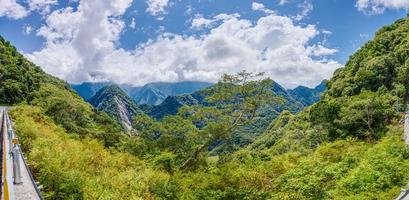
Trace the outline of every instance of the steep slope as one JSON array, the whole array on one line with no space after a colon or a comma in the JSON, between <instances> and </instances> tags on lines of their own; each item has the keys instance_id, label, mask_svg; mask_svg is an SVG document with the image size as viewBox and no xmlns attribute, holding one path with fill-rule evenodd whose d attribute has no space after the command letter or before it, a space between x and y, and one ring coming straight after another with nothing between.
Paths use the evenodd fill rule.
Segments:
<instances>
[{"instance_id":1,"label":"steep slope","mask_svg":"<svg viewBox=\"0 0 409 200\"><path fill-rule=\"evenodd\" d=\"M137 115L142 113L142 112L135 103L119 86L115 85L111 85L103 88L98 91L89 101L94 107L101 111L102 111L115 118L120 122L124 129L128 132L132 130L132 120L133 116Z\"/></svg>"},{"instance_id":2,"label":"steep slope","mask_svg":"<svg viewBox=\"0 0 409 200\"><path fill-rule=\"evenodd\" d=\"M11 44L0 37L0 104L6 104L13 105L24 102L31 106L39 107L45 115L49 117L68 132L83 137L87 136L97 138L101 140L105 146L116 146L119 141L123 136L119 124L114 120L105 114L97 110L87 103L75 93L67 83L44 72L37 66L22 56Z\"/></svg>"},{"instance_id":3,"label":"steep slope","mask_svg":"<svg viewBox=\"0 0 409 200\"><path fill-rule=\"evenodd\" d=\"M112 84L113 83L105 82L92 83L90 82L85 82L81 84L71 84L71 86L78 94L80 96L86 101L90 101L88 100L97 93L100 89L104 87Z\"/></svg>"},{"instance_id":4,"label":"steep slope","mask_svg":"<svg viewBox=\"0 0 409 200\"><path fill-rule=\"evenodd\" d=\"M119 124L105 113L98 111L76 94L66 82L44 73L41 69L25 58L9 43L0 36L0 104L7 104L14 107L9 111L15 123L15 129L21 145L34 176L35 180L41 182L42 187L41 192L46 199L99 199L103 198L110 199L151 199L155 198L153 194L148 192L148 188L154 188L157 182L166 182L167 175L160 171L146 167L145 162L127 153L120 153L117 149L122 141L129 141L130 137L123 133Z\"/></svg>"}]
</instances>

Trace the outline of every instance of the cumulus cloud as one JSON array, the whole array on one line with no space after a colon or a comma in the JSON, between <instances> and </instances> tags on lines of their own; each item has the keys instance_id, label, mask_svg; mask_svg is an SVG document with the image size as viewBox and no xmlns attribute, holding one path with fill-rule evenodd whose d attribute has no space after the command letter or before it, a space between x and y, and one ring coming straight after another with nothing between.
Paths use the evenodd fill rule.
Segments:
<instances>
[{"instance_id":1,"label":"cumulus cloud","mask_svg":"<svg viewBox=\"0 0 409 200\"><path fill-rule=\"evenodd\" d=\"M267 8L265 8L265 6L263 4L255 2L253 2L252 5L252 10L259 11L261 11L267 14L273 14L274 12L274 11Z\"/></svg>"},{"instance_id":2,"label":"cumulus cloud","mask_svg":"<svg viewBox=\"0 0 409 200\"><path fill-rule=\"evenodd\" d=\"M98 78L103 68L104 59L111 55L115 49L116 43L119 39L120 34L124 27L124 23L120 18L131 4L132 0L101 1L97 0L82 0L76 10L70 7L54 11L46 18L46 25L42 27L38 30L37 35L44 37L46 40L46 48L28 55L33 61L41 66L48 72L64 79L75 82L94 79Z\"/></svg>"},{"instance_id":3,"label":"cumulus cloud","mask_svg":"<svg viewBox=\"0 0 409 200\"><path fill-rule=\"evenodd\" d=\"M31 11L37 11L41 14L43 15L47 14L51 12L51 8L56 5L58 4L58 0L28 0L28 4L30 8Z\"/></svg>"},{"instance_id":4,"label":"cumulus cloud","mask_svg":"<svg viewBox=\"0 0 409 200\"><path fill-rule=\"evenodd\" d=\"M146 12L152 15L157 17L158 20L162 20L164 18L163 15L166 14L166 10L165 10L168 5L169 1L170 0L147 0L148 7L146 10Z\"/></svg>"},{"instance_id":5,"label":"cumulus cloud","mask_svg":"<svg viewBox=\"0 0 409 200\"><path fill-rule=\"evenodd\" d=\"M139 85L155 81L169 81L198 80L215 82L224 73L234 73L244 70L255 72L264 72L274 80L290 88L299 85L314 86L322 80L330 77L336 68L342 65L325 57L337 51L318 44L311 44L314 38L323 33L313 25L299 25L291 18L272 14L262 17L258 21L254 22L242 18L237 14L220 14L208 19L202 17L205 22L192 22L192 26L203 26L211 22L213 26L209 26L205 34L188 36L163 32L155 40L151 40L131 51L118 48L119 37L125 26L121 17L130 5L130 0L112 1L82 0L78 9L66 8L52 12L46 19L46 25L37 30L37 34L45 38L47 42L45 48L41 50L28 55L30 59L50 73L71 82L96 81L109 81ZM101 11L96 13L95 9Z\"/></svg>"},{"instance_id":6,"label":"cumulus cloud","mask_svg":"<svg viewBox=\"0 0 409 200\"><path fill-rule=\"evenodd\" d=\"M11 19L20 19L26 17L29 13L29 12L25 7L20 4L15 0L0 0L0 17L4 17L3 16L7 17Z\"/></svg>"},{"instance_id":7,"label":"cumulus cloud","mask_svg":"<svg viewBox=\"0 0 409 200\"><path fill-rule=\"evenodd\" d=\"M363 12L367 15L371 15L382 14L385 10L386 9L409 9L409 1L407 0L357 0L356 5L355 5L358 10Z\"/></svg>"}]
</instances>

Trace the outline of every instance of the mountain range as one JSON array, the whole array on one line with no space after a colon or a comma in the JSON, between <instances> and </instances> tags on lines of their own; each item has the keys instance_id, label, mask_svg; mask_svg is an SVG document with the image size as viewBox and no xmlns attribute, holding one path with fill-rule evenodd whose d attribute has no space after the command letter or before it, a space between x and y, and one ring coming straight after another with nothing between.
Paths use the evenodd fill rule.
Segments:
<instances>
[{"instance_id":1,"label":"mountain range","mask_svg":"<svg viewBox=\"0 0 409 200\"><path fill-rule=\"evenodd\" d=\"M132 119L137 115L144 113L157 120L162 120L165 116L176 115L181 107L198 105L207 106L211 105L205 99L212 94L208 92L213 86L188 94L184 94L166 97L164 101L158 105L143 104L141 105L131 98L122 88L115 84L111 84L100 89L89 101L95 108L106 113L117 120L123 127L128 132L132 131ZM241 147L253 142L255 138L265 131L271 121L277 117L282 111L287 110L294 114L306 107L320 100L320 95L325 89L326 81L322 81L319 85L314 88L310 88L302 86L296 88L292 90L287 90L277 83L273 81L271 86L271 90L274 96L279 96L284 100L282 104L272 103L267 104L257 110L257 114L255 123L246 126L241 129L236 131L233 138L234 142ZM173 92L176 84L161 83L159 84L148 84L145 91L158 91L159 88L168 93ZM149 93L145 98L142 94L147 94L142 92L137 94L146 100L152 97L153 93ZM223 149L217 149L218 145L214 145L215 151L223 151ZM95 88L103 85L103 83L95 84ZM186 82L179 85L186 86ZM184 92L189 92L185 88ZM159 85L161 87L152 87Z\"/></svg>"},{"instance_id":2,"label":"mountain range","mask_svg":"<svg viewBox=\"0 0 409 200\"><path fill-rule=\"evenodd\" d=\"M324 79L319 85L314 88L309 88L304 86L300 86L292 90L287 90L279 84L274 81L271 86L271 90L273 94L282 97L286 102L282 105L274 105L277 112L281 112L283 110L288 110L294 113L298 111L307 106L311 105L316 102L320 100L320 94L325 90L326 86L325 87L326 82ZM179 108L185 105L205 105L206 103L205 98L209 95L204 92L204 90L200 90L191 94L187 94L172 96L167 97L161 104L157 105L142 105L140 106L143 111L150 116L158 120L159 120L168 115L172 115L176 114Z\"/></svg>"},{"instance_id":3,"label":"mountain range","mask_svg":"<svg viewBox=\"0 0 409 200\"><path fill-rule=\"evenodd\" d=\"M118 86L130 96L134 100L139 104L160 105L168 96L172 96L184 94L190 94L197 91L201 90L212 85L212 83L195 81L184 81L182 82L177 82L173 83L169 82L157 82L149 83L143 86L135 86L124 84ZM84 100L89 101L91 97L95 95L97 91L106 86L114 84L109 82L97 82L93 83L89 82L85 82L81 84L71 84L72 87Z\"/></svg>"}]
</instances>

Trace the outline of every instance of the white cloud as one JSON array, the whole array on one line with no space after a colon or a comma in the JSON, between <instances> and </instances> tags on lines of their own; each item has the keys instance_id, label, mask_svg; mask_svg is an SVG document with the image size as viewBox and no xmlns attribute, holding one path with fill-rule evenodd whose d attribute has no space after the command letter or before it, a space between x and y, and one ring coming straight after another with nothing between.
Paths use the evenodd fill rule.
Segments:
<instances>
[{"instance_id":1,"label":"white cloud","mask_svg":"<svg viewBox=\"0 0 409 200\"><path fill-rule=\"evenodd\" d=\"M124 27L124 22L119 19L131 4L132 0L101 1L99 0L81 0L77 11L70 7L52 12L46 19L46 25L42 27L38 30L37 35L44 37L46 40L46 47L27 56L36 63L41 66L48 72L64 79L76 82L98 78L101 70L103 70L103 62L106 57L110 56L115 49L116 43L119 39L120 34Z\"/></svg>"},{"instance_id":2,"label":"white cloud","mask_svg":"<svg viewBox=\"0 0 409 200\"><path fill-rule=\"evenodd\" d=\"M28 5L29 3L30 10L34 11L38 11L40 14L45 15L51 12L51 8L56 5L58 4L58 0L28 0Z\"/></svg>"},{"instance_id":3,"label":"white cloud","mask_svg":"<svg viewBox=\"0 0 409 200\"><path fill-rule=\"evenodd\" d=\"M289 0L279 0L279 5L283 5L289 2L287 1Z\"/></svg>"},{"instance_id":4,"label":"white cloud","mask_svg":"<svg viewBox=\"0 0 409 200\"><path fill-rule=\"evenodd\" d=\"M11 19L20 19L26 17L29 13L29 11L23 6L16 2L18 1L14 0L0 0L0 17L4 17L3 16L7 17Z\"/></svg>"},{"instance_id":5,"label":"white cloud","mask_svg":"<svg viewBox=\"0 0 409 200\"><path fill-rule=\"evenodd\" d=\"M294 20L299 21L303 19L308 16L308 15L313 9L313 5L310 3L306 1L304 1L304 2L297 5L300 9L301 7L301 12L297 14L297 15L293 17Z\"/></svg>"},{"instance_id":6,"label":"white cloud","mask_svg":"<svg viewBox=\"0 0 409 200\"><path fill-rule=\"evenodd\" d=\"M310 44L321 32L313 25L299 25L290 18L271 14L261 18L256 22L243 19L237 14L220 14L206 20L214 22L206 34L191 36L174 34L163 32L156 40L152 40L131 51L118 48L119 37L125 26L121 17L130 4L130 0L112 1L82 0L78 9L68 8L55 11L46 18L46 25L38 30L37 34L44 37L47 42L45 48L27 56L50 73L71 82L94 81L109 81L139 85L155 81L178 81L187 80L216 81L224 73L235 73L242 70L257 72L264 72L276 81L290 88L299 85L315 86L323 79L328 79L336 68L341 67L339 63L329 60L325 56L333 54L336 50L317 44ZM95 9L101 11L96 13Z\"/></svg>"},{"instance_id":7,"label":"white cloud","mask_svg":"<svg viewBox=\"0 0 409 200\"><path fill-rule=\"evenodd\" d=\"M169 1L170 0L147 0L148 7L146 10L146 12L152 15L157 17L158 20L161 20L165 17L162 15L166 14L166 10L165 10L168 5Z\"/></svg>"},{"instance_id":8,"label":"white cloud","mask_svg":"<svg viewBox=\"0 0 409 200\"><path fill-rule=\"evenodd\" d=\"M383 13L385 9L409 9L409 0L357 0L356 5L355 5L359 11L361 11L368 15L382 14Z\"/></svg>"},{"instance_id":9,"label":"white cloud","mask_svg":"<svg viewBox=\"0 0 409 200\"><path fill-rule=\"evenodd\" d=\"M30 35L33 30L32 26L28 25L30 24L25 24L23 27L23 34L28 35Z\"/></svg>"},{"instance_id":10,"label":"white cloud","mask_svg":"<svg viewBox=\"0 0 409 200\"><path fill-rule=\"evenodd\" d=\"M130 22L129 26L131 29L135 29L136 27L135 18L132 18L131 23Z\"/></svg>"},{"instance_id":11,"label":"white cloud","mask_svg":"<svg viewBox=\"0 0 409 200\"><path fill-rule=\"evenodd\" d=\"M219 14L210 19L205 18L201 15L196 15L194 19L192 20L191 27L195 29L206 28L211 28L217 24L217 22L218 22L234 18L238 18L241 16L237 13L231 14L227 14L221 13L223 14Z\"/></svg>"},{"instance_id":12,"label":"white cloud","mask_svg":"<svg viewBox=\"0 0 409 200\"><path fill-rule=\"evenodd\" d=\"M261 11L267 14L273 14L274 12L274 11L267 8L265 8L265 6L263 4L255 2L253 2L252 5L252 10L257 11Z\"/></svg>"},{"instance_id":13,"label":"white cloud","mask_svg":"<svg viewBox=\"0 0 409 200\"><path fill-rule=\"evenodd\" d=\"M213 19L207 19L205 18L201 15L197 15L192 21L191 27L194 28L209 27L217 20Z\"/></svg>"},{"instance_id":14,"label":"white cloud","mask_svg":"<svg viewBox=\"0 0 409 200\"><path fill-rule=\"evenodd\" d=\"M307 54L313 56L326 56L331 55L337 52L337 50L335 49L330 49L323 46L319 44L320 45L314 45L307 47Z\"/></svg>"}]
</instances>

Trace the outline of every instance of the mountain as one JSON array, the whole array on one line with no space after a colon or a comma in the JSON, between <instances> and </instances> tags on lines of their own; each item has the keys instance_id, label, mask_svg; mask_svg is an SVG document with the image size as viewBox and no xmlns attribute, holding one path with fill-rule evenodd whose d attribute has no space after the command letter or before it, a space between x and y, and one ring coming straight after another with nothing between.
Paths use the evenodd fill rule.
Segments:
<instances>
[{"instance_id":1,"label":"mountain","mask_svg":"<svg viewBox=\"0 0 409 200\"><path fill-rule=\"evenodd\" d=\"M183 94L185 95L171 96L167 97L161 104L156 106L148 105L142 105L141 108L146 114L153 118L157 119L161 119L166 116L169 115L173 115L177 114L178 110L185 105L189 105L190 106L194 105L198 105L200 102L191 95L187 94Z\"/></svg>"},{"instance_id":2,"label":"mountain","mask_svg":"<svg viewBox=\"0 0 409 200\"><path fill-rule=\"evenodd\" d=\"M270 114L272 113L279 113L284 110L288 110L293 113L297 112L305 107L310 105L318 101L321 93L325 90L325 84L324 80L320 85L313 89L301 86L293 90L287 90L283 87L277 83L273 81L271 86L271 90L274 95L282 97L284 99L284 103L281 105L273 105L265 106L263 109ZM204 90L200 90L191 94L187 94L167 97L161 104L157 105L140 105L141 109L147 114L152 117L159 120L168 115L172 115L176 114L179 108L185 105L208 105L205 98L211 94L206 93L206 89ZM305 91L304 93L298 93L298 91ZM271 118L271 115L265 114L267 115Z\"/></svg>"},{"instance_id":3,"label":"mountain","mask_svg":"<svg viewBox=\"0 0 409 200\"><path fill-rule=\"evenodd\" d=\"M127 88L128 94L139 104L158 105L169 95L166 94L162 91L157 88L149 86L150 85L146 85L142 87L132 87L128 89Z\"/></svg>"},{"instance_id":4,"label":"mountain","mask_svg":"<svg viewBox=\"0 0 409 200\"><path fill-rule=\"evenodd\" d=\"M212 83L195 81L184 81L182 82L171 83L169 82L156 82L147 84L142 87L122 86L127 93L139 104L160 105L168 96L173 96L185 94L190 94L195 92L206 88L212 85Z\"/></svg>"},{"instance_id":5,"label":"mountain","mask_svg":"<svg viewBox=\"0 0 409 200\"><path fill-rule=\"evenodd\" d=\"M101 82L93 83L89 82L85 82L81 84L71 84L71 86L83 99L87 101L93 96L102 88L106 86L110 85L113 83L105 82Z\"/></svg>"},{"instance_id":6,"label":"mountain","mask_svg":"<svg viewBox=\"0 0 409 200\"><path fill-rule=\"evenodd\" d=\"M252 143L258 136L264 132L269 125L271 121L275 119L282 111L287 110L293 113L297 113L305 107L317 102L321 93L324 82L317 86L316 89L308 89L309 93L305 93L306 95L301 97L293 95L283 87L277 83L273 81L271 86L271 90L274 96L278 96L284 99L283 105L274 103L265 105L258 109L256 119L255 117L254 123L248 125L237 131L234 135L232 140L241 147ZM140 108L149 116L158 120L162 120L166 116L177 114L178 109L186 105L190 106L195 105L212 106L206 102L206 98L211 94L207 92L212 86L209 88L195 92L191 94L187 94L167 97L160 105L141 105ZM308 97L313 94L319 97L313 99L308 102L304 102L304 98ZM215 148L213 151L218 152L225 150ZM219 146L217 145L213 147Z\"/></svg>"},{"instance_id":7,"label":"mountain","mask_svg":"<svg viewBox=\"0 0 409 200\"><path fill-rule=\"evenodd\" d=\"M113 84L113 85L106 86L99 90L93 97L89 99L90 104L99 110L104 112L118 120L126 131L132 131L132 119L135 115L143 113L142 112L134 101L117 85Z\"/></svg>"},{"instance_id":8,"label":"mountain","mask_svg":"<svg viewBox=\"0 0 409 200\"><path fill-rule=\"evenodd\" d=\"M319 84L319 85L314 88L310 88L303 86L299 86L294 89L290 90L288 90L288 93L295 99L301 103L305 106L307 106L311 105L316 102L320 100L320 96L326 89L326 85L327 81L325 80Z\"/></svg>"},{"instance_id":9,"label":"mountain","mask_svg":"<svg viewBox=\"0 0 409 200\"><path fill-rule=\"evenodd\" d=\"M139 104L159 105L161 103L169 96L174 96L184 94L190 94L197 91L201 90L212 85L212 83L195 81L185 81L181 82L172 83L168 82L159 82L149 83L143 86L135 86L124 84L119 86L133 99ZM108 82L92 83L86 82L81 84L72 84L73 89L82 97L87 101L94 95L97 91L105 86L112 84Z\"/></svg>"}]
</instances>

